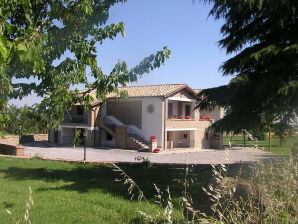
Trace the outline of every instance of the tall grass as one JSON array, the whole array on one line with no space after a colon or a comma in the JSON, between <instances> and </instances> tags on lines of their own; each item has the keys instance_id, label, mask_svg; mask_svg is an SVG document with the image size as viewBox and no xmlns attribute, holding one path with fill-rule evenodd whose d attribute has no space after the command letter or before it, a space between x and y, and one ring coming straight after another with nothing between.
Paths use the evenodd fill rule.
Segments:
<instances>
[{"instance_id":1,"label":"tall grass","mask_svg":"<svg viewBox=\"0 0 298 224\"><path fill-rule=\"evenodd\" d=\"M139 212L142 217L142 223L165 223L169 224L176 223L208 223L223 224L238 223L249 224L264 223L268 224L285 223L298 223L298 167L297 158L291 158L286 160L277 160L266 164L259 162L251 166L249 176L245 179L240 175L233 178L226 177L227 171L226 165L212 166L213 174L213 179L208 185L203 188L203 196L194 198L188 191L190 184L194 181L188 179L188 174L191 170L188 166L185 170L185 178L179 182L183 184L184 190L181 194L180 204L175 206L173 205L169 188L163 191L154 184L156 192L156 201L160 206L160 210L153 214L147 211L145 206ZM135 190L139 193L141 200L145 198L144 193L130 177L126 181L124 177L124 183L131 183L129 190L131 192ZM122 173L123 177L129 176L118 166L117 171ZM176 218L172 214L181 212L181 215Z\"/></svg>"}]
</instances>

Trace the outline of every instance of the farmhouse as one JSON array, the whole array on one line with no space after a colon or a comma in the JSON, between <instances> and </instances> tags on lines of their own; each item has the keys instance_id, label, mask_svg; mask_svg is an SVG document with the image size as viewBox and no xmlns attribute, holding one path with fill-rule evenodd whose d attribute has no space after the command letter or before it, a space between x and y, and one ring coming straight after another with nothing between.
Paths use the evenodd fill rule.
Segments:
<instances>
[{"instance_id":1,"label":"farmhouse","mask_svg":"<svg viewBox=\"0 0 298 224\"><path fill-rule=\"evenodd\" d=\"M223 108L217 107L210 111L204 111L194 110L196 104L198 99L197 94L200 90L191 89L187 84L166 84L164 85L130 86L119 87L119 92L125 93L126 97L120 97L119 94L108 94L106 103L94 108L84 111L82 107L78 105L65 114L64 120L57 131L51 130L49 133L49 139L51 143L56 143L62 145L71 145L73 140L76 129L81 129L81 142L84 143L85 138L87 146L91 147L104 146L112 146L131 149L142 149L148 147L148 142L151 136L156 136L158 147L162 149L197 148L210 148L219 147L220 143L217 136L208 132L208 128L212 123L224 116Z\"/></svg>"}]
</instances>

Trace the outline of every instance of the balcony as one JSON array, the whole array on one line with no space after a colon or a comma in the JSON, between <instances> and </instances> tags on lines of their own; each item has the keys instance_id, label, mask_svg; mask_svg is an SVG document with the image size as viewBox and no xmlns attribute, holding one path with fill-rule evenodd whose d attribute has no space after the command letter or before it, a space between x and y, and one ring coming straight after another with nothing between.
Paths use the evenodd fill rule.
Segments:
<instances>
[{"instance_id":1,"label":"balcony","mask_svg":"<svg viewBox=\"0 0 298 224\"><path fill-rule=\"evenodd\" d=\"M193 119L168 119L166 123L166 128L196 128L197 126L198 121L197 121Z\"/></svg>"},{"instance_id":2,"label":"balcony","mask_svg":"<svg viewBox=\"0 0 298 224\"><path fill-rule=\"evenodd\" d=\"M88 124L88 117L86 116L72 116L74 117L65 116L63 122L61 123L66 124L64 123L71 124Z\"/></svg>"}]
</instances>

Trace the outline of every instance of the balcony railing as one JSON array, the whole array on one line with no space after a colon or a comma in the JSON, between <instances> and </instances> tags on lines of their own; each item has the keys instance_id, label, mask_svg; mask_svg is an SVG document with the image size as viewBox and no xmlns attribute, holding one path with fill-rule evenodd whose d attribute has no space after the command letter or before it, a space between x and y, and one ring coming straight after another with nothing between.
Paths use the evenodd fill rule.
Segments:
<instances>
[{"instance_id":1,"label":"balcony railing","mask_svg":"<svg viewBox=\"0 0 298 224\"><path fill-rule=\"evenodd\" d=\"M88 117L82 116L78 117L71 117L73 118L69 117L65 117L63 123L74 123L79 124L77 123L84 124L88 124Z\"/></svg>"},{"instance_id":2,"label":"balcony railing","mask_svg":"<svg viewBox=\"0 0 298 224\"><path fill-rule=\"evenodd\" d=\"M168 116L168 119L179 120L194 120L194 116L189 115L183 116L185 115L178 115L180 116L174 115L170 115L172 116Z\"/></svg>"}]
</instances>

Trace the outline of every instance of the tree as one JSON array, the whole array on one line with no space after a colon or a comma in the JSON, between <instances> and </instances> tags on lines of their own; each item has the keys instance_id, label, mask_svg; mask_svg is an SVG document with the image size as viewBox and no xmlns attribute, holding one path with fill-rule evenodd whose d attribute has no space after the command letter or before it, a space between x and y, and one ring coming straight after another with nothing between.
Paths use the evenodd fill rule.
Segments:
<instances>
[{"instance_id":1,"label":"tree","mask_svg":"<svg viewBox=\"0 0 298 224\"><path fill-rule=\"evenodd\" d=\"M219 42L219 46L226 50L226 54L233 54L235 55L221 65L220 70L224 75L232 75L233 77L229 84L214 88L203 90L200 94L201 100L198 105L199 109L212 108L215 104L225 107L226 111L226 116L221 120L214 124L213 128L217 130L234 131L239 131L243 129L267 128L271 129L274 124L279 122L279 116L283 117L298 110L298 12L298 1L294 0L244 0L240 1L236 0L204 0L205 3L212 3L213 7L209 14L217 19L224 19L225 23L222 25L221 30L223 37Z\"/></svg>"},{"instance_id":2,"label":"tree","mask_svg":"<svg viewBox=\"0 0 298 224\"><path fill-rule=\"evenodd\" d=\"M6 112L7 118L4 122L5 126L3 129L6 133L13 134L19 134L20 129L20 127L23 134L34 134L47 133L47 125L39 111L34 108L26 106L22 107L18 107L13 105L9 105L11 106L8 106Z\"/></svg>"},{"instance_id":3,"label":"tree","mask_svg":"<svg viewBox=\"0 0 298 224\"><path fill-rule=\"evenodd\" d=\"M132 69L128 69L125 62L119 61L110 74L104 74L97 62L96 57L97 50L96 43L102 44L105 39L112 39L119 35L125 36L124 23L112 24L105 26L109 15L109 10L114 4L127 2L125 0L0 0L0 111L0 120L4 119L7 103L10 98L21 98L33 92L44 98L39 108L48 114L50 125L57 125L63 118L63 112L78 102L88 108L96 98L104 100L106 93L117 91L117 87L127 82L136 81L139 76L162 65L171 53L166 47L144 59L141 63ZM85 91L74 90L70 92L70 88L78 84L83 84ZM61 58L67 50L75 57ZM56 66L53 62L60 59L60 63ZM92 90L96 90L96 95L89 94Z\"/></svg>"}]
</instances>

